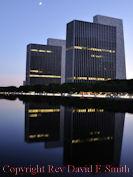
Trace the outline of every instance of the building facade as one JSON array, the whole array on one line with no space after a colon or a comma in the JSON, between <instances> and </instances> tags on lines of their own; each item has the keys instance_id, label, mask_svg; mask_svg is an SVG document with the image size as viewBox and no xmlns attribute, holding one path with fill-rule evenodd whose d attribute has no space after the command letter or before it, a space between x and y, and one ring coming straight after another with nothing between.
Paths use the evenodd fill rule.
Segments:
<instances>
[{"instance_id":1,"label":"building facade","mask_svg":"<svg viewBox=\"0 0 133 177\"><path fill-rule=\"evenodd\" d=\"M105 165L108 164L115 166L119 166L120 163L123 133L125 117L125 113L119 113L107 112L106 110L97 108L91 108L75 109L68 107L70 108L65 108L64 127L64 165L70 164L73 165L77 166L97 164Z\"/></svg>"},{"instance_id":2,"label":"building facade","mask_svg":"<svg viewBox=\"0 0 133 177\"><path fill-rule=\"evenodd\" d=\"M126 71L125 54L124 40L123 23L121 19L119 19L103 16L99 15L95 15L93 20L94 22L95 23L114 26L116 27L116 49L117 47L116 54L116 79L126 79Z\"/></svg>"},{"instance_id":3,"label":"building facade","mask_svg":"<svg viewBox=\"0 0 133 177\"><path fill-rule=\"evenodd\" d=\"M46 102L39 102L37 103L25 103L25 141L29 143L32 142L45 142L45 141L50 143L54 142L58 142L60 137L60 106L54 106L50 105Z\"/></svg>"},{"instance_id":4,"label":"building facade","mask_svg":"<svg viewBox=\"0 0 133 177\"><path fill-rule=\"evenodd\" d=\"M43 98L43 103L39 98L37 102L33 102L25 103L25 141L28 143L35 143L40 142L45 143L44 147L44 151L47 149L56 148L60 147L63 148L62 154L63 164L66 165L70 164L75 166L100 164L104 165L109 164L115 166L119 166L121 157L121 154L123 135L125 117L125 113L120 113L110 112L103 108L92 107L84 108L76 108L60 106L60 105L56 106L56 103L51 105L47 103L47 99Z\"/></svg>"},{"instance_id":5,"label":"building facade","mask_svg":"<svg viewBox=\"0 0 133 177\"><path fill-rule=\"evenodd\" d=\"M62 48L59 46L42 45L38 44L29 44L27 47L27 54L26 73L26 85L47 85L51 83L61 83L61 62Z\"/></svg>"},{"instance_id":6,"label":"building facade","mask_svg":"<svg viewBox=\"0 0 133 177\"><path fill-rule=\"evenodd\" d=\"M98 15L94 17L94 22L92 23L75 20L67 24L66 55L66 82L73 82L77 83L82 82L86 82L103 81L117 79L126 79L125 61L124 44L123 33L122 20L110 18L111 17L104 17Z\"/></svg>"},{"instance_id":7,"label":"building facade","mask_svg":"<svg viewBox=\"0 0 133 177\"><path fill-rule=\"evenodd\" d=\"M62 52L61 56L62 54L61 59L61 84L65 83L65 66L66 62L65 64L66 50L66 40L62 40L58 39L48 38L47 41L47 45L56 46L61 46L62 48Z\"/></svg>"}]
</instances>

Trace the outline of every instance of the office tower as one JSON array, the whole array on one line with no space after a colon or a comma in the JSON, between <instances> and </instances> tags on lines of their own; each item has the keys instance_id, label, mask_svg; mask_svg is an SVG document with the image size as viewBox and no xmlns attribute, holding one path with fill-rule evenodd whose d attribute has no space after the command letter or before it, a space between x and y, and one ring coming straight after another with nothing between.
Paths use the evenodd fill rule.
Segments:
<instances>
[{"instance_id":1,"label":"office tower","mask_svg":"<svg viewBox=\"0 0 133 177\"><path fill-rule=\"evenodd\" d=\"M86 165L99 164L104 165L108 164L116 166L119 166L120 162L122 144L123 134L123 129L124 125L125 115L124 113L119 113L107 112L103 109L91 108L83 108L79 109L75 108L75 109L71 108L67 108L65 109L64 126L64 165L69 164L77 166Z\"/></svg>"},{"instance_id":2,"label":"office tower","mask_svg":"<svg viewBox=\"0 0 133 177\"><path fill-rule=\"evenodd\" d=\"M60 137L60 106L53 106L48 104L48 103L39 102L37 103L25 103L25 138L26 142L32 143L35 142L55 142L59 141Z\"/></svg>"},{"instance_id":3,"label":"office tower","mask_svg":"<svg viewBox=\"0 0 133 177\"><path fill-rule=\"evenodd\" d=\"M94 19L93 23L75 20L67 24L67 28L66 51L66 82L73 82L77 83L82 82L88 82L103 81L115 79L126 79L125 58L124 48L124 44L123 29L122 20L108 17L101 16L97 15Z\"/></svg>"},{"instance_id":4,"label":"office tower","mask_svg":"<svg viewBox=\"0 0 133 177\"><path fill-rule=\"evenodd\" d=\"M62 156L64 165L68 165L69 164L77 166L89 165L95 164L99 164L103 165L107 164L115 166L119 166L120 162L123 134L125 115L124 113L120 113L108 112L102 108L94 108L90 107L86 108L76 108L51 105L46 102L37 102L35 103L31 102L29 103L25 103L25 141L28 143L35 143L40 142L45 143L44 149L63 147L63 152Z\"/></svg>"},{"instance_id":5,"label":"office tower","mask_svg":"<svg viewBox=\"0 0 133 177\"><path fill-rule=\"evenodd\" d=\"M47 45L56 46L61 46L62 48L62 52L61 56L62 54L61 61L61 82L62 84L65 83L65 63L66 49L66 40L62 40L58 39L48 38L47 41Z\"/></svg>"},{"instance_id":6,"label":"office tower","mask_svg":"<svg viewBox=\"0 0 133 177\"><path fill-rule=\"evenodd\" d=\"M105 25L114 26L116 27L116 50L117 48L116 53L116 79L126 79L126 71L125 56L124 39L123 27L123 23L121 19L118 19L104 16L98 15L96 15L93 20L95 24L96 23Z\"/></svg>"},{"instance_id":7,"label":"office tower","mask_svg":"<svg viewBox=\"0 0 133 177\"><path fill-rule=\"evenodd\" d=\"M38 44L29 44L27 47L27 54L26 73L26 85L47 85L51 83L61 83L61 62L62 48L59 46L42 45Z\"/></svg>"},{"instance_id":8,"label":"office tower","mask_svg":"<svg viewBox=\"0 0 133 177\"><path fill-rule=\"evenodd\" d=\"M60 116L59 114L60 119L59 134L59 139L55 141L49 141L45 143L45 148L48 148L46 149L51 148L63 147L64 143L64 109L66 109L62 106L60 106ZM51 123L52 125L52 122Z\"/></svg>"}]
</instances>

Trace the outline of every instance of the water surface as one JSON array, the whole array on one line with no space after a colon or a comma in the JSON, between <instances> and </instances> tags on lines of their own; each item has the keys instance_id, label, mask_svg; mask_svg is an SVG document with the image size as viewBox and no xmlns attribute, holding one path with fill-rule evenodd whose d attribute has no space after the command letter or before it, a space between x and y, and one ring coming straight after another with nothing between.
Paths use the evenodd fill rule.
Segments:
<instances>
[{"instance_id":1,"label":"water surface","mask_svg":"<svg viewBox=\"0 0 133 177\"><path fill-rule=\"evenodd\" d=\"M41 166L45 166L45 173L36 175L37 176L75 176L129 176L133 176L133 154L132 156L133 142L132 138L133 132L133 114L118 112L109 112L103 108L96 108L92 107L82 108L50 104L46 102L24 102L17 100L12 101L1 99L0 102L0 148L1 172L2 176L11 175L12 177L15 173L12 168L12 174L11 172L7 174L3 172L3 166L7 165L11 167L32 167L37 165ZM105 166L106 165L111 165L116 167L125 165L130 168L130 173L123 173L119 174L111 173L107 174L103 172L99 174L95 174L95 165L99 165ZM77 173L73 172L71 167L71 173L68 173L68 165L72 165L75 167L93 166L93 173L87 173L83 172ZM48 173L48 165L54 165L53 171L57 167L66 167L63 172L55 173ZM5 171L9 171L8 166ZM32 176L30 173L27 176ZM22 175L26 176L26 174Z\"/></svg>"}]
</instances>

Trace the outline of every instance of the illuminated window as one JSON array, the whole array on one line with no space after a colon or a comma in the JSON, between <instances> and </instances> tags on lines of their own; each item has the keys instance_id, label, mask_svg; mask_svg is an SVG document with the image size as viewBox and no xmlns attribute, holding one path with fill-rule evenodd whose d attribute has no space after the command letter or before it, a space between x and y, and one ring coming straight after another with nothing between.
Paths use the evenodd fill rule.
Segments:
<instances>
[{"instance_id":1,"label":"illuminated window","mask_svg":"<svg viewBox=\"0 0 133 177\"><path fill-rule=\"evenodd\" d=\"M88 109L88 112L95 112L97 110L93 109Z\"/></svg>"},{"instance_id":2,"label":"illuminated window","mask_svg":"<svg viewBox=\"0 0 133 177\"><path fill-rule=\"evenodd\" d=\"M102 78L88 77L89 78L85 77L74 77L74 80L91 80L104 81L111 80L111 78Z\"/></svg>"},{"instance_id":3,"label":"illuminated window","mask_svg":"<svg viewBox=\"0 0 133 177\"><path fill-rule=\"evenodd\" d=\"M86 109L74 109L73 112L84 113L86 113Z\"/></svg>"},{"instance_id":4,"label":"illuminated window","mask_svg":"<svg viewBox=\"0 0 133 177\"><path fill-rule=\"evenodd\" d=\"M51 75L34 75L30 74L29 77L35 77L48 78L59 78L60 80L61 76Z\"/></svg>"},{"instance_id":5,"label":"illuminated window","mask_svg":"<svg viewBox=\"0 0 133 177\"><path fill-rule=\"evenodd\" d=\"M96 109L97 112L104 112L104 109Z\"/></svg>"},{"instance_id":6,"label":"illuminated window","mask_svg":"<svg viewBox=\"0 0 133 177\"><path fill-rule=\"evenodd\" d=\"M32 114L28 116L31 118L32 117L37 117L39 115L35 114Z\"/></svg>"},{"instance_id":7,"label":"illuminated window","mask_svg":"<svg viewBox=\"0 0 133 177\"><path fill-rule=\"evenodd\" d=\"M68 48L67 47L66 51L73 50L71 49L83 50L94 51L103 52L112 53L116 53L116 51L115 50L105 49L93 48L89 48L81 46L76 46Z\"/></svg>"},{"instance_id":8,"label":"illuminated window","mask_svg":"<svg viewBox=\"0 0 133 177\"><path fill-rule=\"evenodd\" d=\"M49 50L43 50L35 49L31 49L31 52L35 52L46 53L53 53L53 51Z\"/></svg>"},{"instance_id":9,"label":"illuminated window","mask_svg":"<svg viewBox=\"0 0 133 177\"><path fill-rule=\"evenodd\" d=\"M93 58L102 58L104 56L100 55L94 55L94 54L90 56Z\"/></svg>"},{"instance_id":10,"label":"illuminated window","mask_svg":"<svg viewBox=\"0 0 133 177\"><path fill-rule=\"evenodd\" d=\"M29 109L29 111L27 112L32 113L45 113L56 112L60 112L60 109Z\"/></svg>"},{"instance_id":11,"label":"illuminated window","mask_svg":"<svg viewBox=\"0 0 133 177\"><path fill-rule=\"evenodd\" d=\"M112 136L109 136L105 137L97 137L86 139L76 139L72 140L73 145L74 144L87 142L91 142L104 141L109 141L113 140L113 137ZM99 134L100 134L100 133L99 132Z\"/></svg>"},{"instance_id":12,"label":"illuminated window","mask_svg":"<svg viewBox=\"0 0 133 177\"><path fill-rule=\"evenodd\" d=\"M74 77L75 80L87 80L87 77Z\"/></svg>"},{"instance_id":13,"label":"illuminated window","mask_svg":"<svg viewBox=\"0 0 133 177\"><path fill-rule=\"evenodd\" d=\"M38 134L36 135L29 135L29 137L30 139L37 138L49 137L49 134Z\"/></svg>"},{"instance_id":14,"label":"illuminated window","mask_svg":"<svg viewBox=\"0 0 133 177\"><path fill-rule=\"evenodd\" d=\"M93 131L95 132L91 131L93 132L89 132L89 135L100 135L100 131Z\"/></svg>"},{"instance_id":15,"label":"illuminated window","mask_svg":"<svg viewBox=\"0 0 133 177\"><path fill-rule=\"evenodd\" d=\"M104 112L104 109L100 109L91 108L87 109L73 109L73 112L84 113L89 112L87 113L92 112Z\"/></svg>"},{"instance_id":16,"label":"illuminated window","mask_svg":"<svg viewBox=\"0 0 133 177\"><path fill-rule=\"evenodd\" d=\"M35 73L43 73L43 71L37 70L30 70L30 72Z\"/></svg>"},{"instance_id":17,"label":"illuminated window","mask_svg":"<svg viewBox=\"0 0 133 177\"><path fill-rule=\"evenodd\" d=\"M38 50L36 49L31 49L32 52L38 52Z\"/></svg>"}]
</instances>

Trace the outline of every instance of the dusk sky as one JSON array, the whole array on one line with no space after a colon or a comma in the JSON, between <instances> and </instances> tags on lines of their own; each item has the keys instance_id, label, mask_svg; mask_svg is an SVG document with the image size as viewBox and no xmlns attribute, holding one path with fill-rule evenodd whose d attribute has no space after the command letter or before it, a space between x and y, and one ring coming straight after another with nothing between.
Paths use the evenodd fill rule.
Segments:
<instances>
[{"instance_id":1,"label":"dusk sky","mask_svg":"<svg viewBox=\"0 0 133 177\"><path fill-rule=\"evenodd\" d=\"M97 15L97 14L123 19L124 29L125 45L126 61L127 77L128 79L133 78L133 55L132 57L133 48L133 0L41 0L0 0L0 86L16 85L17 86L22 85L25 78L26 54L26 45L30 43L46 44L47 37L48 38L66 39L66 24L74 19L92 22L93 20L93 16Z\"/></svg>"}]
</instances>

